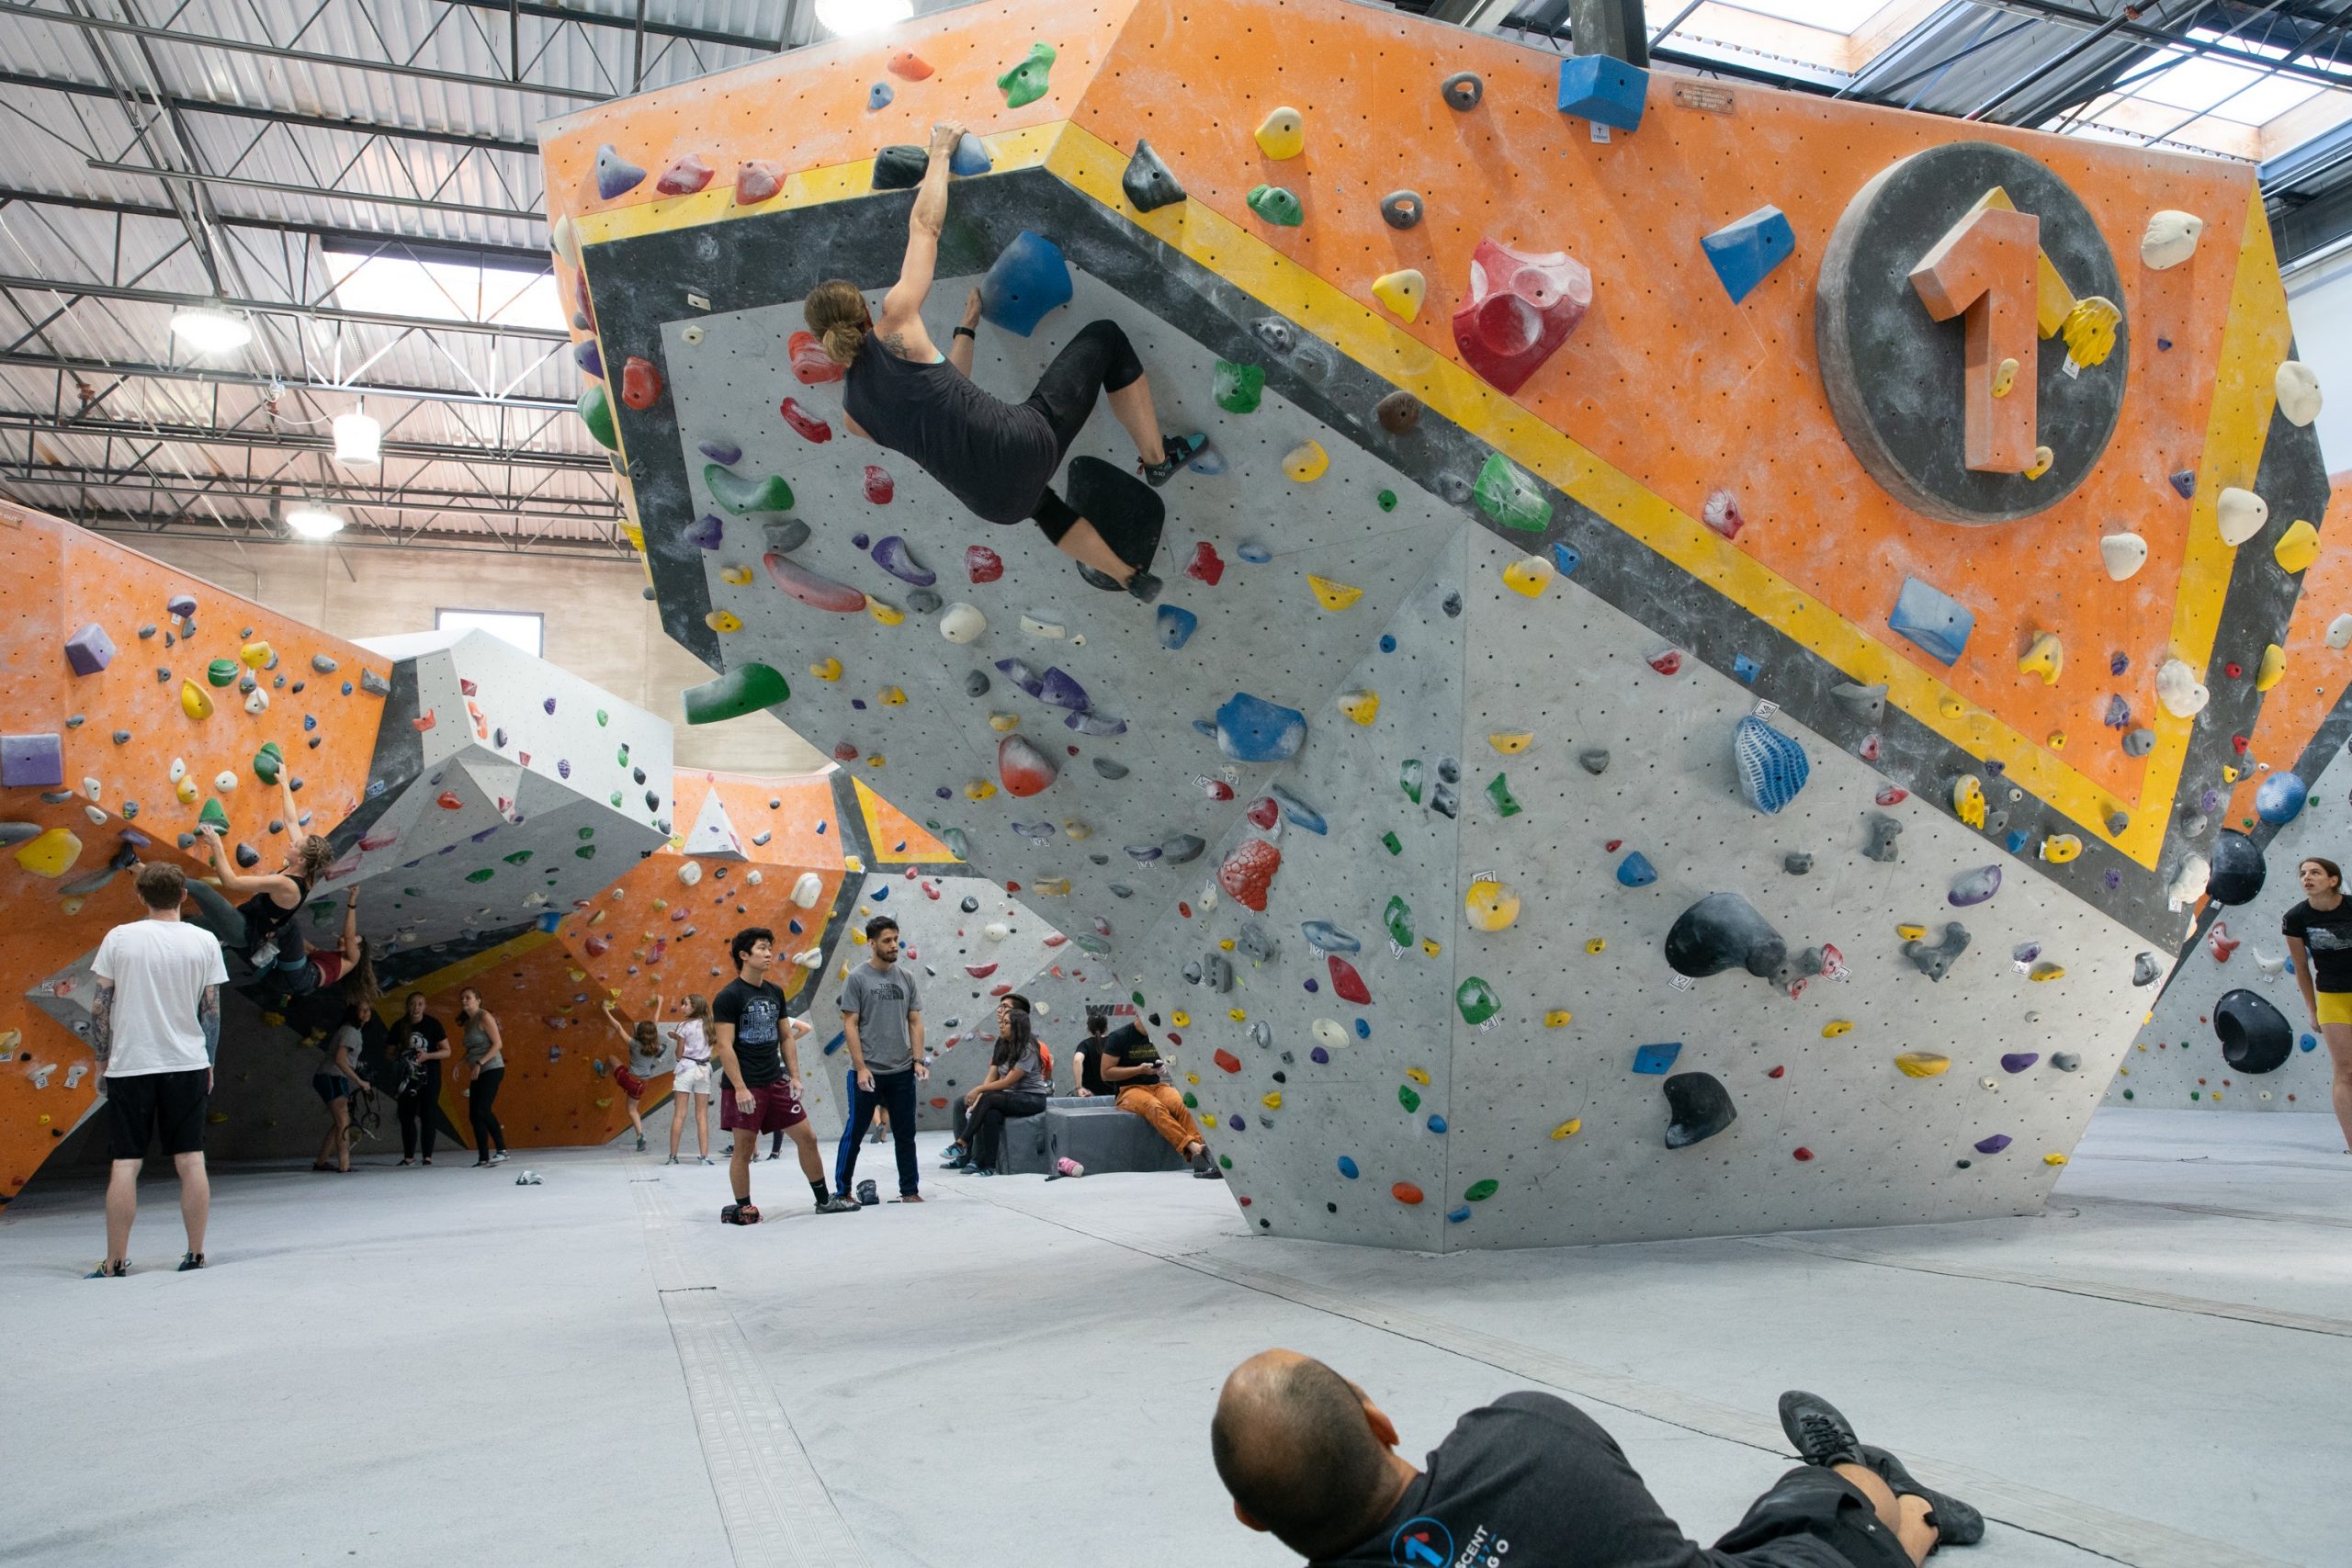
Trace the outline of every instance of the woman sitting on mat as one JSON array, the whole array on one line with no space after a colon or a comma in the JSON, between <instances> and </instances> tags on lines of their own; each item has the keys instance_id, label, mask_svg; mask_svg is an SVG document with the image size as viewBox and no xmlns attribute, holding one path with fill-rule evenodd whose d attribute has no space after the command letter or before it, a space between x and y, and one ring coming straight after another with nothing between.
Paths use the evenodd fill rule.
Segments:
<instances>
[{"instance_id":1,"label":"woman sitting on mat","mask_svg":"<svg viewBox=\"0 0 2352 1568\"><path fill-rule=\"evenodd\" d=\"M1162 434L1140 361L1122 328L1107 319L1088 323L1055 358L1025 401L1008 404L969 379L982 305L974 289L945 355L936 348L920 313L933 279L946 209L950 154L963 132L961 125L940 123L932 133L927 171L915 197L901 276L885 295L877 323L854 283L837 279L820 284L804 304L805 321L834 362L845 367L842 407L851 432L909 457L975 513L992 524L1013 525L1033 517L1049 540L1102 579L1148 604L1159 592L1160 581L1140 565L1124 560L1097 530L1049 487L1101 394L1137 446L1139 471L1154 488L1162 485L1205 446L1205 437Z\"/></svg>"}]
</instances>

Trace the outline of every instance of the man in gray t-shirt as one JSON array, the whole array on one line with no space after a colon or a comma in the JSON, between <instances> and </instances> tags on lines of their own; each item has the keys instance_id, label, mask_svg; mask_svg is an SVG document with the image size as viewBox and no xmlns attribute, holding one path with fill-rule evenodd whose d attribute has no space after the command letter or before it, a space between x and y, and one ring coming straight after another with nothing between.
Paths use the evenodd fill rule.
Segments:
<instances>
[{"instance_id":1,"label":"man in gray t-shirt","mask_svg":"<svg viewBox=\"0 0 2352 1568\"><path fill-rule=\"evenodd\" d=\"M851 1197L857 1156L877 1110L887 1112L894 1144L902 1201L921 1201L915 1146L916 1083L928 1079L919 989L910 969L899 964L899 933L896 921L878 915L865 927L870 958L849 974L838 1001L851 1064L848 1078L849 1111L835 1162L835 1186L841 1196Z\"/></svg>"}]
</instances>

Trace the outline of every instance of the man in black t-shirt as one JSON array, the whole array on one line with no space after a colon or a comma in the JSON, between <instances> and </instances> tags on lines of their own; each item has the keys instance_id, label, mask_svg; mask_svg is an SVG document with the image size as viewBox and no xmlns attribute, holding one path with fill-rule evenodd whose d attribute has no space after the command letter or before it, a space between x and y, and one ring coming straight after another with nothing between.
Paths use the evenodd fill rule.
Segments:
<instances>
[{"instance_id":1,"label":"man in black t-shirt","mask_svg":"<svg viewBox=\"0 0 2352 1568\"><path fill-rule=\"evenodd\" d=\"M1088 1021L1089 1039L1079 1049L1080 1097L1112 1097L1120 1110L1143 1119L1192 1167L1196 1179L1221 1179L1223 1174L1208 1152L1204 1134L1184 1102L1184 1095L1165 1081L1165 1063L1141 1025L1131 1021L1114 1032L1108 1030L1108 1011L1090 1008Z\"/></svg>"},{"instance_id":2,"label":"man in black t-shirt","mask_svg":"<svg viewBox=\"0 0 2352 1568\"><path fill-rule=\"evenodd\" d=\"M1287 1350L1267 1350L1244 1363L1226 1381L1211 1431L1215 1461L1242 1524L1272 1533L1319 1568L1497 1568L1503 1563L1585 1568L1917 1568L1939 1544L1967 1544L1982 1538L1983 1519L1973 1507L1922 1488L1890 1453L1859 1444L1845 1419L1819 1397L1792 1392L1781 1399L1781 1424L1806 1463L1782 1477L1713 1549L1700 1547L1666 1516L1609 1434L1567 1402L1542 1393L1515 1393L1464 1416L1420 1472L1397 1454L1395 1425L1354 1385L1320 1362Z\"/></svg>"},{"instance_id":3,"label":"man in black t-shirt","mask_svg":"<svg viewBox=\"0 0 2352 1568\"><path fill-rule=\"evenodd\" d=\"M826 1185L823 1168L800 1101L798 1071L783 990L765 977L775 958L772 931L755 927L738 931L729 944L739 977L721 989L712 1002L712 1050L723 1076L718 1093L722 1129L736 1132L729 1162L735 1201L721 1210L724 1224L758 1224L760 1213L751 1201L751 1167L762 1132L781 1131L795 1141L801 1168L811 1185L817 1213L859 1213L856 1202L833 1199Z\"/></svg>"},{"instance_id":4,"label":"man in black t-shirt","mask_svg":"<svg viewBox=\"0 0 2352 1568\"><path fill-rule=\"evenodd\" d=\"M409 1166L417 1157L421 1138L423 1164L431 1165L438 1130L441 1063L452 1055L443 1024L428 1013L428 999L423 992L409 993L402 1016L392 1027L389 1055L391 1080L401 1134L403 1151L401 1166Z\"/></svg>"}]
</instances>

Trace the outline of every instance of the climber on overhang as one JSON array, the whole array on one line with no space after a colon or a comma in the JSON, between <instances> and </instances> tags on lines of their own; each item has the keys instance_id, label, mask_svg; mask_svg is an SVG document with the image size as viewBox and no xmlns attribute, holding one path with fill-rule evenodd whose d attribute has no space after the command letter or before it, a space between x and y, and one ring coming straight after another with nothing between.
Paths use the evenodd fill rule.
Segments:
<instances>
[{"instance_id":1,"label":"climber on overhang","mask_svg":"<svg viewBox=\"0 0 2352 1568\"><path fill-rule=\"evenodd\" d=\"M1012 525L1032 518L1057 547L1112 585L1149 603L1162 586L1145 563L1128 562L1050 486L1101 393L1137 446L1139 472L1155 487L1163 484L1206 445L1204 437L1162 434L1140 361L1122 328L1107 319L1091 321L1057 355L1025 401L1009 404L969 379L980 312L980 294L974 290L944 355L935 346L920 314L933 276L946 209L950 155L964 130L959 124L934 126L925 174L914 200L901 276L885 295L877 321L854 283L837 279L820 284L804 304L806 321L834 362L845 367L843 407L851 432L910 457L975 513L993 524Z\"/></svg>"}]
</instances>

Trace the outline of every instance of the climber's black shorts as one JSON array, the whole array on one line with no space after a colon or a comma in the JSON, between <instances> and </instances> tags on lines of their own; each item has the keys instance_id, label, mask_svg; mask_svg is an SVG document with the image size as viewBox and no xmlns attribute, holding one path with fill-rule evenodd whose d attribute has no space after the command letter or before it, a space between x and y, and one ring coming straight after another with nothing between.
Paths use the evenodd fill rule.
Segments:
<instances>
[{"instance_id":1,"label":"climber's black shorts","mask_svg":"<svg viewBox=\"0 0 2352 1568\"><path fill-rule=\"evenodd\" d=\"M209 1104L210 1068L106 1077L110 1159L141 1160L159 1132L164 1154L176 1156L202 1152Z\"/></svg>"},{"instance_id":2,"label":"climber's black shorts","mask_svg":"<svg viewBox=\"0 0 2352 1568\"><path fill-rule=\"evenodd\" d=\"M1143 367L1125 333L1114 321L1100 318L1081 329L1049 364L1025 403L1044 415L1055 434L1057 469L1092 412L1100 393L1120 391L1143 377ZM1057 543L1080 517L1049 485L1031 515L1050 540Z\"/></svg>"},{"instance_id":3,"label":"climber's black shorts","mask_svg":"<svg viewBox=\"0 0 2352 1568\"><path fill-rule=\"evenodd\" d=\"M1742 1520L1713 1545L1713 1552L1756 1568L1914 1568L1910 1559L1860 1490L1828 1469L1802 1465L1786 1473L1751 1505Z\"/></svg>"}]
</instances>

